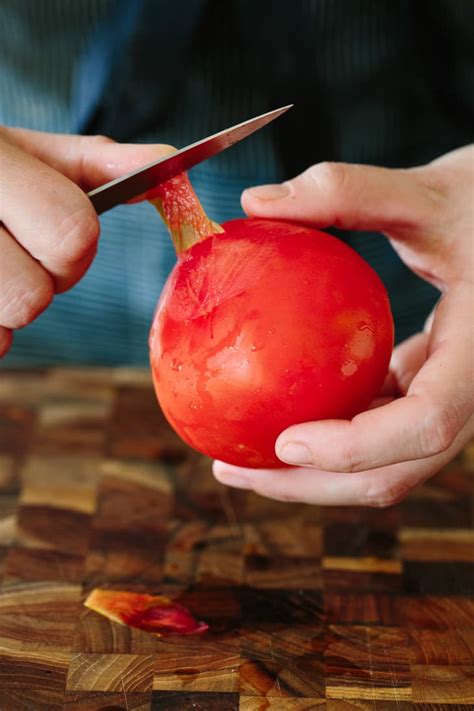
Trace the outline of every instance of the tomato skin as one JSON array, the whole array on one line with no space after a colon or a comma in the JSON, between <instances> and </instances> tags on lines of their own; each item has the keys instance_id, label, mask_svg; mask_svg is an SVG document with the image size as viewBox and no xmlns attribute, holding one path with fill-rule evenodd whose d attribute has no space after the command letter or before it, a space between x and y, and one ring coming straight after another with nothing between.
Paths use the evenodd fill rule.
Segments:
<instances>
[{"instance_id":1,"label":"tomato skin","mask_svg":"<svg viewBox=\"0 0 474 711\"><path fill-rule=\"evenodd\" d=\"M286 466L274 455L275 440L284 429L293 424L323 419L349 419L367 407L379 391L387 372L393 345L393 322L386 290L376 273L355 251L333 236L301 225L271 220L239 219L224 224L225 233L211 236L182 253L165 286L156 311L150 336L150 355L155 390L164 415L183 440L202 453L235 465L257 468Z\"/></svg>"}]
</instances>

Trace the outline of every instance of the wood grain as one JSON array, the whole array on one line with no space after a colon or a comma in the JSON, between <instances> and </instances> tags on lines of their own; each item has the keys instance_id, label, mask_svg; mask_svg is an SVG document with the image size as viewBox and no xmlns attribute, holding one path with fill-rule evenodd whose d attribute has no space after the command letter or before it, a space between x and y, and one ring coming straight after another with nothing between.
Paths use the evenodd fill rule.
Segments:
<instances>
[{"instance_id":1,"label":"wood grain","mask_svg":"<svg viewBox=\"0 0 474 711\"><path fill-rule=\"evenodd\" d=\"M411 685L409 643L406 631L402 628L382 627L340 626L330 625L330 632L332 636L325 651L326 677L326 698L386 700L403 701L411 701ZM370 687L366 684L370 678Z\"/></svg>"},{"instance_id":2,"label":"wood grain","mask_svg":"<svg viewBox=\"0 0 474 711\"><path fill-rule=\"evenodd\" d=\"M44 711L63 711L63 705L64 693L62 689L50 690L40 689L23 686L20 688L0 688L0 708L4 711Z\"/></svg>"},{"instance_id":3,"label":"wood grain","mask_svg":"<svg viewBox=\"0 0 474 711\"><path fill-rule=\"evenodd\" d=\"M448 666L440 665L414 665L412 669L413 702L424 702L454 704L455 703L474 704L474 666L463 665L458 666L452 665Z\"/></svg>"},{"instance_id":4,"label":"wood grain","mask_svg":"<svg viewBox=\"0 0 474 711\"><path fill-rule=\"evenodd\" d=\"M474 600L460 596L410 596L401 598L401 613L404 623L411 627L422 629L474 629Z\"/></svg>"},{"instance_id":5,"label":"wood grain","mask_svg":"<svg viewBox=\"0 0 474 711\"><path fill-rule=\"evenodd\" d=\"M153 683L153 690L217 691L226 692L235 692L239 690L240 645L238 637L234 635L214 636L210 635L207 639L178 638L158 641L155 653L155 669Z\"/></svg>"},{"instance_id":6,"label":"wood grain","mask_svg":"<svg viewBox=\"0 0 474 711\"><path fill-rule=\"evenodd\" d=\"M20 689L27 687L31 689L38 689L48 691L59 691L63 689L68 671L71 656L70 653L47 649L49 650L38 649L32 650L22 649L20 650L0 650L0 688L5 689L9 688Z\"/></svg>"},{"instance_id":7,"label":"wood grain","mask_svg":"<svg viewBox=\"0 0 474 711\"><path fill-rule=\"evenodd\" d=\"M417 665L470 665L474 659L474 629L450 629L446 630L410 629L410 633L413 663Z\"/></svg>"},{"instance_id":8,"label":"wood grain","mask_svg":"<svg viewBox=\"0 0 474 711\"><path fill-rule=\"evenodd\" d=\"M474 445L469 445L450 465L397 506L385 510L310 506L273 501L219 485L210 473L210 461L187 448L169 428L158 407L147 370L56 368L26 372L4 371L0 380L0 711L131 711L311 711L470 711L474 704L474 564L473 499ZM170 595L211 625L204 636L161 638L114 623L82 606L86 595L96 586Z\"/></svg>"},{"instance_id":9,"label":"wood grain","mask_svg":"<svg viewBox=\"0 0 474 711\"><path fill-rule=\"evenodd\" d=\"M150 711L151 705L151 692L125 692L122 690L115 692L104 692L90 691L84 692L66 691L61 707L65 711L116 711L120 710L129 711Z\"/></svg>"},{"instance_id":10,"label":"wood grain","mask_svg":"<svg viewBox=\"0 0 474 711\"><path fill-rule=\"evenodd\" d=\"M303 698L267 697L264 699L253 696L240 695L240 700L239 711L324 711L327 707L325 699Z\"/></svg>"},{"instance_id":11,"label":"wood grain","mask_svg":"<svg viewBox=\"0 0 474 711\"><path fill-rule=\"evenodd\" d=\"M122 691L129 692L151 690L154 666L154 655L120 654L84 654L80 653L72 655L70 663L66 686L66 690L105 691Z\"/></svg>"},{"instance_id":12,"label":"wood grain","mask_svg":"<svg viewBox=\"0 0 474 711\"><path fill-rule=\"evenodd\" d=\"M324 608L328 623L338 623L351 624L400 626L402 622L402 605L400 596L382 592L355 593L344 591L325 591L324 598Z\"/></svg>"},{"instance_id":13,"label":"wood grain","mask_svg":"<svg viewBox=\"0 0 474 711\"><path fill-rule=\"evenodd\" d=\"M465 529L444 529L407 528L401 530L399 536L403 558L412 561L429 561L436 562L445 561L474 563L474 531Z\"/></svg>"},{"instance_id":14,"label":"wood grain","mask_svg":"<svg viewBox=\"0 0 474 711\"><path fill-rule=\"evenodd\" d=\"M297 697L324 698L324 670L323 657L320 642L321 629L317 627L305 627L296 626L289 628L284 627L262 632L245 632L241 640L240 692L247 696L292 698Z\"/></svg>"},{"instance_id":15,"label":"wood grain","mask_svg":"<svg viewBox=\"0 0 474 711\"><path fill-rule=\"evenodd\" d=\"M198 691L192 692L176 691L155 691L152 696L151 711L239 711L239 694L235 692L206 692Z\"/></svg>"},{"instance_id":16,"label":"wood grain","mask_svg":"<svg viewBox=\"0 0 474 711\"><path fill-rule=\"evenodd\" d=\"M60 582L22 582L7 585L3 585L3 589L0 593L0 648L13 650L22 649L27 651L49 649L60 652L70 651L75 626L80 612L80 598L81 590L79 586Z\"/></svg>"}]
</instances>

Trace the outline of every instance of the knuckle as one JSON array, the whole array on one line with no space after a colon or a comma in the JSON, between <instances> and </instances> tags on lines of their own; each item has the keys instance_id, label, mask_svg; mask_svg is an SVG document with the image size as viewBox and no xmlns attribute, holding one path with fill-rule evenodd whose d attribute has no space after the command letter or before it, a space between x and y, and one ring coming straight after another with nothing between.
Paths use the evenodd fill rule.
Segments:
<instances>
[{"instance_id":1,"label":"knuckle","mask_svg":"<svg viewBox=\"0 0 474 711\"><path fill-rule=\"evenodd\" d=\"M415 175L419 185L426 193L427 197L433 200L434 204L437 205L440 200L444 199L447 189L448 183L444 176L444 171L440 170L436 167L430 165L419 168L413 168L413 175Z\"/></svg>"},{"instance_id":2,"label":"knuckle","mask_svg":"<svg viewBox=\"0 0 474 711\"><path fill-rule=\"evenodd\" d=\"M75 263L80 261L92 253L96 249L100 228L98 218L91 205L85 203L79 208L66 217L58 224L55 236L57 247L57 255L64 263Z\"/></svg>"},{"instance_id":3,"label":"knuckle","mask_svg":"<svg viewBox=\"0 0 474 711\"><path fill-rule=\"evenodd\" d=\"M439 406L431 409L431 411L425 419L420 431L419 439L421 456L426 457L434 456L445 452L452 444L462 426L456 407L452 406Z\"/></svg>"},{"instance_id":4,"label":"knuckle","mask_svg":"<svg viewBox=\"0 0 474 711\"><path fill-rule=\"evenodd\" d=\"M387 508L395 505L401 502L407 495L412 488L402 481L391 481L379 482L375 480L370 482L368 487L362 498L362 504L369 507L376 508Z\"/></svg>"},{"instance_id":5,"label":"knuckle","mask_svg":"<svg viewBox=\"0 0 474 711\"><path fill-rule=\"evenodd\" d=\"M105 146L116 142L113 139L103 135L86 135L84 136L77 136L77 142L76 146L77 154L76 176L74 180L77 184L87 184L87 182L84 178L88 172L87 167L89 155L93 154Z\"/></svg>"},{"instance_id":6,"label":"knuckle","mask_svg":"<svg viewBox=\"0 0 474 711\"><path fill-rule=\"evenodd\" d=\"M171 154L177 151L176 147L170 144L159 144L161 151L164 155Z\"/></svg>"},{"instance_id":7,"label":"knuckle","mask_svg":"<svg viewBox=\"0 0 474 711\"><path fill-rule=\"evenodd\" d=\"M337 456L337 471L348 473L356 473L361 471L366 468L360 455L357 451L354 442L348 437L346 437L344 442L340 445Z\"/></svg>"},{"instance_id":8,"label":"knuckle","mask_svg":"<svg viewBox=\"0 0 474 711\"><path fill-rule=\"evenodd\" d=\"M421 168L417 168L411 169L412 174L416 181L414 187L419 195L417 221L421 224L428 226L445 222L447 209L448 191L448 185L442 171L439 168L428 165Z\"/></svg>"},{"instance_id":9,"label":"knuckle","mask_svg":"<svg viewBox=\"0 0 474 711\"><path fill-rule=\"evenodd\" d=\"M334 200L339 198L344 195L347 189L348 181L348 168L347 164L334 162L325 161L311 167L308 171L310 177L318 182L319 187L323 189L330 198Z\"/></svg>"},{"instance_id":10,"label":"knuckle","mask_svg":"<svg viewBox=\"0 0 474 711\"><path fill-rule=\"evenodd\" d=\"M111 138L107 136L99 134L96 134L96 135L84 137L86 139L95 143L99 145L114 143L116 142Z\"/></svg>"}]
</instances>

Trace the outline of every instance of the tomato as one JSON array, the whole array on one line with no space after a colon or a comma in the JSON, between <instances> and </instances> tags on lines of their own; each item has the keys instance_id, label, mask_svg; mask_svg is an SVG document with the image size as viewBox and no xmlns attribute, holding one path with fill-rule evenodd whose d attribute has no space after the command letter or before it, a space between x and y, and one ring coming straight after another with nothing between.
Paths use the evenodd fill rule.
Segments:
<instances>
[{"instance_id":1,"label":"tomato","mask_svg":"<svg viewBox=\"0 0 474 711\"><path fill-rule=\"evenodd\" d=\"M164 289L156 311L150 337L151 368L157 396L165 416L181 438L198 451L231 464L255 468L284 466L274 453L275 440L284 429L293 424L331 418L350 418L367 407L379 391L387 372L393 344L393 323L387 294L376 272L353 250L334 236L301 225L263 219L239 219L224 223L222 233L211 235L181 253Z\"/></svg>"}]
</instances>

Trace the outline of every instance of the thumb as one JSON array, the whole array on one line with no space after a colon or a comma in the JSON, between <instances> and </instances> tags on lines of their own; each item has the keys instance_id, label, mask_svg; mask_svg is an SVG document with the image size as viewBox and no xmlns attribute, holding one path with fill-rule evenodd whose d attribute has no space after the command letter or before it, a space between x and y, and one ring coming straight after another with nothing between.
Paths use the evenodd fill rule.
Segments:
<instances>
[{"instance_id":1,"label":"thumb","mask_svg":"<svg viewBox=\"0 0 474 711\"><path fill-rule=\"evenodd\" d=\"M324 162L312 166L292 180L276 185L266 185L247 189L242 196L242 207L249 216L294 220L311 223L319 227L335 226L345 229L395 232L399 229L428 227L436 218L439 194L429 186L428 171L424 168L401 170L343 163L332 163Z\"/></svg>"}]
</instances>

